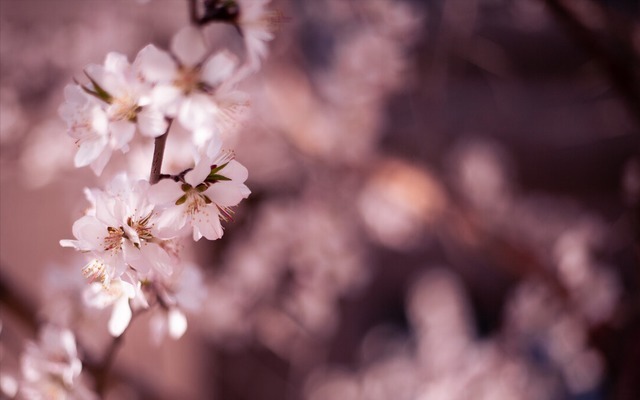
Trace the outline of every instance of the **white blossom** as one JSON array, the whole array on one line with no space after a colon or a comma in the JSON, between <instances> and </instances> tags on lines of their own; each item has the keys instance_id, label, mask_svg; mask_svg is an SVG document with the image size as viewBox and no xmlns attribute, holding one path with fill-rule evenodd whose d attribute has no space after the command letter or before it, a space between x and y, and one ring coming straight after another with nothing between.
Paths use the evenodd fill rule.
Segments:
<instances>
[{"instance_id":1,"label":"white blossom","mask_svg":"<svg viewBox=\"0 0 640 400\"><path fill-rule=\"evenodd\" d=\"M236 23L242 33L247 53L249 68L255 71L260 68L261 60L266 57L268 50L266 43L274 38L272 31L272 27L274 22L273 13L266 8L270 0L238 0L239 11L239 15Z\"/></svg>"},{"instance_id":2,"label":"white blossom","mask_svg":"<svg viewBox=\"0 0 640 400\"><path fill-rule=\"evenodd\" d=\"M185 312L196 313L200 311L206 299L207 295L201 270L193 264L185 264L182 269L168 277L160 277L152 283L162 301L163 308L155 314L151 322L152 334L153 341L159 344L166 335L177 341L186 331L188 325Z\"/></svg>"},{"instance_id":3,"label":"white blossom","mask_svg":"<svg viewBox=\"0 0 640 400\"><path fill-rule=\"evenodd\" d=\"M110 52L106 57L104 65L89 65L86 69L86 74L92 81L94 87L89 89L95 91L97 95L103 97L105 110L109 119L109 129L113 134L128 137L133 137L137 127L142 134L149 137L156 137L162 135L166 130L168 123L161 112L151 103L150 92L151 88L150 84L141 79L139 71L130 65L125 55L114 52Z\"/></svg>"},{"instance_id":4,"label":"white blossom","mask_svg":"<svg viewBox=\"0 0 640 400\"><path fill-rule=\"evenodd\" d=\"M85 93L76 85L66 85L65 90L65 102L59 109L60 116L66 121L68 128L68 134L75 139L78 150L73 161L76 167L90 166L96 174L100 175L111 156L113 150L126 150L126 146L132 137L113 135L108 131L108 118L106 113L95 100Z\"/></svg>"},{"instance_id":5,"label":"white blossom","mask_svg":"<svg viewBox=\"0 0 640 400\"><path fill-rule=\"evenodd\" d=\"M128 326L132 317L132 312L129 301L136 296L136 288L130 283L120 279L111 280L109 286L96 282L91 283L85 290L83 294L83 299L86 305L94 308L103 309L109 307L113 307L108 326L109 333L115 337L120 336Z\"/></svg>"},{"instance_id":6,"label":"white blossom","mask_svg":"<svg viewBox=\"0 0 640 400\"><path fill-rule=\"evenodd\" d=\"M25 351L21 357L22 377L19 392L22 398L29 399L91 399L96 398L79 380L82 369L82 364L78 355L74 335L70 330L58 328L47 324L41 331L38 343L31 342L27 343Z\"/></svg>"},{"instance_id":7,"label":"white blossom","mask_svg":"<svg viewBox=\"0 0 640 400\"><path fill-rule=\"evenodd\" d=\"M162 246L162 239L155 228L156 213L153 205L147 198L148 182L143 180L133 182L123 173L114 178L106 191L96 190L87 191L94 204L87 214L76 221L72 229L76 240L63 240L59 243L64 247L72 247L84 252L89 252L93 260L84 269L86 275L99 280L107 285L111 277L118 277L130 267L143 275L153 270L170 275L174 261Z\"/></svg>"},{"instance_id":8,"label":"white blossom","mask_svg":"<svg viewBox=\"0 0 640 400\"><path fill-rule=\"evenodd\" d=\"M159 228L171 229L178 231L191 225L194 240L198 240L203 237L213 241L223 236L223 229L220 220L230 220L232 216L232 207L237 205L241 200L248 197L250 191L244 183L249 175L247 169L234 159L232 154L219 151L216 158L202 157L195 167L184 176L184 182L176 182L172 180L163 180L150 188L149 193L150 200L159 205L165 207L157 221Z\"/></svg>"},{"instance_id":9,"label":"white blossom","mask_svg":"<svg viewBox=\"0 0 640 400\"><path fill-rule=\"evenodd\" d=\"M193 27L187 27L177 33L171 43L171 54L159 49L153 45L149 45L140 51L136 60L137 65L145 79L155 84L152 93L152 100L169 118L176 118L181 125L202 141L203 137L209 139L233 126L229 119L246 107L246 97L233 89L234 84L233 77L236 70L236 61L229 52L219 52L207 57L208 52L201 32Z\"/></svg>"}]
</instances>

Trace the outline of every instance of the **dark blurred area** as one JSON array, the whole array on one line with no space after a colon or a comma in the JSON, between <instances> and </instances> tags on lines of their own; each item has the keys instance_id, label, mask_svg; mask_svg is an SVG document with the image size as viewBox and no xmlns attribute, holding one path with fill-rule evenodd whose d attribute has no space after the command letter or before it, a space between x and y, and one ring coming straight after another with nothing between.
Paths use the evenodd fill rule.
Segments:
<instances>
[{"instance_id":1,"label":"dark blurred area","mask_svg":"<svg viewBox=\"0 0 640 400\"><path fill-rule=\"evenodd\" d=\"M116 363L118 374L132 373L134 384L115 387L109 398L321 399L511 399L632 400L640 398L640 10L637 1L485 0L397 1L389 0L272 1L283 17L264 68L243 87L252 97L252 116L234 142L237 158L248 167L251 193L221 240L192 247L205 271L210 296L202 314L190 321L188 336L158 350L149 345L143 321L134 329ZM100 63L108 51L124 52L131 59L149 41L164 47L178 28L188 23L186 1L0 0L0 153L2 278L36 304L43 305L59 295L43 289L55 264L79 272L78 262L58 246L58 239L70 237L71 223L81 210L81 189L105 180L72 168L73 145L56 113L64 88L89 63ZM6 374L16 367L21 344L30 334L3 303L2 362ZM213 43L242 50L232 28L207 27L206 33ZM130 164L149 158L143 146L128 153Z\"/></svg>"}]
</instances>

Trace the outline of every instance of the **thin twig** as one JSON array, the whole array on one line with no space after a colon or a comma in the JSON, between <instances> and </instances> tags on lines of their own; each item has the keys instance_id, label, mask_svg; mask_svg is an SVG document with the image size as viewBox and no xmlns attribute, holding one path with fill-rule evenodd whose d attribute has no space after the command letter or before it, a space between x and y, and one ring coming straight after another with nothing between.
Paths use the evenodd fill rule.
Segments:
<instances>
[{"instance_id":1,"label":"thin twig","mask_svg":"<svg viewBox=\"0 0 640 400\"><path fill-rule=\"evenodd\" d=\"M96 381L95 386L96 393L102 397L104 396L108 381L109 373L117 352L123 343L124 333L121 336L115 337L107 349L104 357L100 365L96 368L94 376Z\"/></svg>"},{"instance_id":2,"label":"thin twig","mask_svg":"<svg viewBox=\"0 0 640 400\"><path fill-rule=\"evenodd\" d=\"M154 145L154 149L153 158L149 180L152 185L158 182L160 178L164 152L165 146L169 131L171 126L172 120L169 120L167 128L165 133L155 139Z\"/></svg>"}]
</instances>

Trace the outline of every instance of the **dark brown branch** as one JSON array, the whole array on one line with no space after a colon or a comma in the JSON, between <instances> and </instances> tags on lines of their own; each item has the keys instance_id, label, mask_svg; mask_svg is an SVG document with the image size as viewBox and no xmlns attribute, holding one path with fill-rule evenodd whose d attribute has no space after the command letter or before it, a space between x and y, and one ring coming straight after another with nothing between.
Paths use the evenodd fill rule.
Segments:
<instances>
[{"instance_id":1,"label":"dark brown branch","mask_svg":"<svg viewBox=\"0 0 640 400\"><path fill-rule=\"evenodd\" d=\"M167 138L171 125L172 121L170 119L165 133L155 139L154 148L153 158L149 180L152 185L158 182L160 178L164 152Z\"/></svg>"}]
</instances>

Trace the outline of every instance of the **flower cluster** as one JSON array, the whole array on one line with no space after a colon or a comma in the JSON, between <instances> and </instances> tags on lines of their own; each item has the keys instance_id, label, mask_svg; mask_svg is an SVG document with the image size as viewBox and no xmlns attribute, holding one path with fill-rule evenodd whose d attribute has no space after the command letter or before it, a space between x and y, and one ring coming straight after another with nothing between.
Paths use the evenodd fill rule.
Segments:
<instances>
[{"instance_id":1,"label":"flower cluster","mask_svg":"<svg viewBox=\"0 0 640 400\"><path fill-rule=\"evenodd\" d=\"M112 175L106 187L84 189L88 206L72 228L74 238L60 241L61 246L75 249L87 257L81 274L89 280L79 294L83 307L112 310L107 329L112 337L123 335L136 313L152 309L151 330L158 342L166 335L179 339L187 329L186 313L198 313L207 295L201 271L181 254L183 238L218 240L224 235L223 224L233 221L234 208L251 193L245 182L248 177L248 170L235 159L235 152L222 147L226 138L241 122L248 104L247 95L236 88L241 80L257 70L266 53L266 41L272 38L268 25L260 24L270 18L265 6L268 1L255 2L205 2L208 8L215 4L223 22L231 22L240 30L247 46L246 62L242 66L235 55L226 50L214 51L207 44L201 27L217 18L191 18L194 25L181 29L172 39L168 51L150 44L140 50L131 63L124 54L110 52L102 65L89 65L83 70L86 78L64 87L65 102L58 110L78 148L73 162L76 168L89 166L97 176ZM85 389L77 383L83 365L76 351L75 337L70 329L46 328L41 345L30 344L23 358L24 382L20 389L29 398L91 398L91 392L76 394ZM132 147L145 142L155 144L149 180L134 178L135 174L118 166L113 152L127 153ZM191 134L179 146L190 150L189 159L176 174L162 173L162 163L165 144L172 127ZM73 321L66 321L63 326L73 327ZM105 169L111 160L113 168Z\"/></svg>"}]
</instances>

